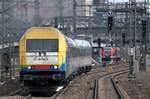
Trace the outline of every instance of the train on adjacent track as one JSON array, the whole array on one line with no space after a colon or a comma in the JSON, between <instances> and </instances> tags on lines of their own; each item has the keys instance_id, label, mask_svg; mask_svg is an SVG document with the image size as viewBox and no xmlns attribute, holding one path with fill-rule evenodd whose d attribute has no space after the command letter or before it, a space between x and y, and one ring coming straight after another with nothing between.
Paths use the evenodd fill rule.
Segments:
<instances>
[{"instance_id":1,"label":"train on adjacent track","mask_svg":"<svg viewBox=\"0 0 150 99\"><path fill-rule=\"evenodd\" d=\"M67 83L71 79L75 76L84 72L85 73L89 71L92 67L91 68L92 54L92 48L89 42L88 42L84 40L72 39L66 36L60 31L56 28L52 27L34 27L29 29L24 33L19 42L19 48L20 64L21 68L20 75L20 80L24 85L25 86L29 87L38 86L46 86L51 87L58 86L61 84Z\"/></svg>"},{"instance_id":2,"label":"train on adjacent track","mask_svg":"<svg viewBox=\"0 0 150 99\"><path fill-rule=\"evenodd\" d=\"M93 54L92 55L93 59L97 61L99 63L109 63L112 59L114 63L116 63L121 60L121 51L119 47L92 47L92 52Z\"/></svg>"}]
</instances>

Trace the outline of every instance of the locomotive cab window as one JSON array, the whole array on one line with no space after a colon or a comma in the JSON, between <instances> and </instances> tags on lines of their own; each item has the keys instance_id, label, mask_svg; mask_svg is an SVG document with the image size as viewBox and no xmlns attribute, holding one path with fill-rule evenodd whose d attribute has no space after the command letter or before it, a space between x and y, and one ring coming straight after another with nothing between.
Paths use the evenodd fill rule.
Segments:
<instances>
[{"instance_id":1,"label":"locomotive cab window","mask_svg":"<svg viewBox=\"0 0 150 99\"><path fill-rule=\"evenodd\" d=\"M38 39L29 39L26 41L27 51L28 52L38 52L36 51L40 52L42 51L51 52L58 52L58 40L56 39L42 39L44 40Z\"/></svg>"}]
</instances>

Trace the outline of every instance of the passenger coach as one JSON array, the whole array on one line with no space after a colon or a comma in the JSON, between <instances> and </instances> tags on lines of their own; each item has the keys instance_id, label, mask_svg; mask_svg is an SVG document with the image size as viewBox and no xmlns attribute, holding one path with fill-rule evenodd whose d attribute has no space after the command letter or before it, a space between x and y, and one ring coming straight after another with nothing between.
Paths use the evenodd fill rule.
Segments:
<instances>
[{"instance_id":1,"label":"passenger coach","mask_svg":"<svg viewBox=\"0 0 150 99\"><path fill-rule=\"evenodd\" d=\"M67 82L74 76L83 72L87 72L90 71L92 58L91 57L92 51L91 46L88 41L80 40L76 40L78 39L72 40L72 39L65 36L57 29L52 27L33 27L25 32L23 36L21 37L19 46L20 48L20 64L21 68L20 75L20 79L26 86L41 85L54 85L59 84L63 82Z\"/></svg>"}]
</instances>

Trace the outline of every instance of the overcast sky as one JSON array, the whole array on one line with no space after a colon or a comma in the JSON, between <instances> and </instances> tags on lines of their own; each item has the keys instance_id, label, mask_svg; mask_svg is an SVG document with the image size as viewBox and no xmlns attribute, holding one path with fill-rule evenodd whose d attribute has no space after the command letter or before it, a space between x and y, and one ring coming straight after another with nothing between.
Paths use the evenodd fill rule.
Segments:
<instances>
[{"instance_id":1,"label":"overcast sky","mask_svg":"<svg viewBox=\"0 0 150 99\"><path fill-rule=\"evenodd\" d=\"M111 2L128 2L130 0L108 0ZM137 1L141 1L139 2L144 1L146 0L144 0L135 0Z\"/></svg>"}]
</instances>

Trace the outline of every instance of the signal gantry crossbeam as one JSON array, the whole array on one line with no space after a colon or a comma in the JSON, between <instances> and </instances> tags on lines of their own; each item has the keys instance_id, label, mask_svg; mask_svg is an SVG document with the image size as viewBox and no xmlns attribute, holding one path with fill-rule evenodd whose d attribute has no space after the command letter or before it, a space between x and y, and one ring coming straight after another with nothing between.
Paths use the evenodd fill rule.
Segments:
<instances>
[{"instance_id":1,"label":"signal gantry crossbeam","mask_svg":"<svg viewBox=\"0 0 150 99\"><path fill-rule=\"evenodd\" d=\"M125 33L127 41L134 39L135 39L133 34L132 36L131 33L134 34L135 30L135 26L136 28L136 38L138 42L141 41L142 30L141 29L141 23L140 23L142 19L147 17L149 16L145 16L148 10L147 5L145 2L141 2L131 3L128 2L124 3L113 3L98 5L76 5L76 8L85 7L91 8L88 10L90 14L87 16L78 16L78 14L77 14L75 19L76 21L76 31L75 35L81 34L90 35L94 35L94 37L100 37L103 39L104 39L106 35L105 35L108 31L107 23L108 23L107 17L110 16L110 12L114 19L114 20L111 33L113 39L119 39L115 41L122 41L122 33ZM63 16L62 18L61 16L61 21L59 17L57 18L57 22L53 22L56 20L51 21L52 23L50 24L57 23L59 27L59 28L63 30L64 32L65 33L72 33L72 29L74 21L74 16L70 17L72 16L67 17ZM136 17L134 17L134 11L136 8ZM78 11L77 8L76 11ZM149 34L146 35L149 36ZM136 18L136 22L135 20ZM71 34L67 34L69 35ZM117 34L117 38L116 36ZM100 15L97 15L98 14Z\"/></svg>"}]
</instances>

